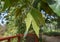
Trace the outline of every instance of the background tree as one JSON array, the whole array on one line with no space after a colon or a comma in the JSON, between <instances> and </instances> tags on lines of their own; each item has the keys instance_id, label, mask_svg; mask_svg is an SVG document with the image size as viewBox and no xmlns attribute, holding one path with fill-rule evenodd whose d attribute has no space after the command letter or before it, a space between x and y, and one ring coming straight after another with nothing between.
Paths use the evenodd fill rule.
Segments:
<instances>
[{"instance_id":1,"label":"background tree","mask_svg":"<svg viewBox=\"0 0 60 42\"><path fill-rule=\"evenodd\" d=\"M1 0L1 2L3 2L4 4L1 3L2 4L2 9L0 11L2 11L2 12L6 10L8 10L9 13L8 15L12 15L13 14L15 16L15 18L18 23L17 24L18 27L20 28L22 26L23 23L26 24L26 31L25 32L24 38L28 32L28 31L30 29L30 27L32 24L33 29L38 37L39 37L39 30L42 30L40 29L42 25L45 26L45 18L43 17L43 14L41 13L41 10L44 10L46 13L50 15L54 15L54 14L57 14L59 16L59 13L56 12L56 10L52 9L53 6L51 7L50 5L51 5L55 3L55 0L52 1L52 0L49 1L48 0ZM10 10L14 10L12 12ZM52 3L49 2L52 2ZM49 4L51 4L49 5ZM13 8L14 8L14 9ZM20 30L19 30L20 31Z\"/></svg>"}]
</instances>

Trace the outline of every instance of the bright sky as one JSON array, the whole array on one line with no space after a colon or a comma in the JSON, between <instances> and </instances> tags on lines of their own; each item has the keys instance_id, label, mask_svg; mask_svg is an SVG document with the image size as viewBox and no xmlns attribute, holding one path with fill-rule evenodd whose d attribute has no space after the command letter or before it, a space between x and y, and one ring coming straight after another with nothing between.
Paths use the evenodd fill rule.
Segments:
<instances>
[{"instance_id":1,"label":"bright sky","mask_svg":"<svg viewBox=\"0 0 60 42\"><path fill-rule=\"evenodd\" d=\"M7 21L6 18L3 17L7 16L7 13L5 12L3 13L1 13L0 18L0 24L1 26L5 25Z\"/></svg>"}]
</instances>

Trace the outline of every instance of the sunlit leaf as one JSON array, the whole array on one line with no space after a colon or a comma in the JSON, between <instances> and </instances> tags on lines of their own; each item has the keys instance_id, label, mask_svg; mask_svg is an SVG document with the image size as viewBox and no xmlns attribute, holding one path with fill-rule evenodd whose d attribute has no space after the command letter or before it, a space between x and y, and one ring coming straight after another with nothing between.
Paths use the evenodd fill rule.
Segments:
<instances>
[{"instance_id":1,"label":"sunlit leaf","mask_svg":"<svg viewBox=\"0 0 60 42\"><path fill-rule=\"evenodd\" d=\"M39 27L33 18L32 23L33 29L38 37L39 37Z\"/></svg>"},{"instance_id":2,"label":"sunlit leaf","mask_svg":"<svg viewBox=\"0 0 60 42\"><path fill-rule=\"evenodd\" d=\"M34 19L31 14L32 13L28 13L27 16L26 20L25 18L26 25L26 29L24 37L26 36L30 27L30 26L32 22L33 29L38 37L39 37L39 25L37 25L37 21L36 23Z\"/></svg>"},{"instance_id":3,"label":"sunlit leaf","mask_svg":"<svg viewBox=\"0 0 60 42\"><path fill-rule=\"evenodd\" d=\"M24 37L26 36L30 27L32 19L32 17L30 13L28 13L26 18L25 19L26 27L26 31Z\"/></svg>"}]
</instances>

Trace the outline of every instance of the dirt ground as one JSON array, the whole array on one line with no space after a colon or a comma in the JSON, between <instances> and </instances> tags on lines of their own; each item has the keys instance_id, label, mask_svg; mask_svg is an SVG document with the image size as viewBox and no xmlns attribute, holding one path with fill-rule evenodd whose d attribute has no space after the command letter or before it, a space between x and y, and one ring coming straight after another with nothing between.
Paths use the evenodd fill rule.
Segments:
<instances>
[{"instance_id":1,"label":"dirt ground","mask_svg":"<svg viewBox=\"0 0 60 42\"><path fill-rule=\"evenodd\" d=\"M42 37L45 42L60 42L60 36L51 36L43 35Z\"/></svg>"}]
</instances>

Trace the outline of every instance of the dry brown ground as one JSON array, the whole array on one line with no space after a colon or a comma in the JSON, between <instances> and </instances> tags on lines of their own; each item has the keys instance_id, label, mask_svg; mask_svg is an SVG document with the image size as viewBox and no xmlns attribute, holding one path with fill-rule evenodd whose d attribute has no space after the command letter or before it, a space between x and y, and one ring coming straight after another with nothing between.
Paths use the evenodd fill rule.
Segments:
<instances>
[{"instance_id":1,"label":"dry brown ground","mask_svg":"<svg viewBox=\"0 0 60 42\"><path fill-rule=\"evenodd\" d=\"M48 36L44 35L42 36L45 41L46 42L60 42L60 36Z\"/></svg>"}]
</instances>

